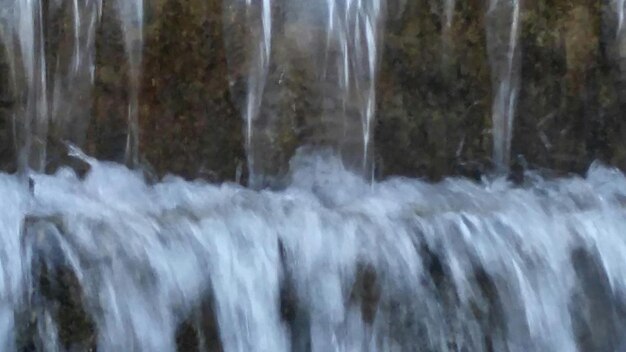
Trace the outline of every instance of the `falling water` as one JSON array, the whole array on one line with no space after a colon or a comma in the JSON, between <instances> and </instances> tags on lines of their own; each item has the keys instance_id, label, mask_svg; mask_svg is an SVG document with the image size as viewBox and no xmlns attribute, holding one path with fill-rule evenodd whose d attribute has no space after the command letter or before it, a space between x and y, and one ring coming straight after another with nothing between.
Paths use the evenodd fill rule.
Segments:
<instances>
[{"instance_id":1,"label":"falling water","mask_svg":"<svg viewBox=\"0 0 626 352\"><path fill-rule=\"evenodd\" d=\"M618 36L619 36L623 35L624 15L624 9L625 5L626 5L624 0L615 0L614 4L615 8L615 11L617 15L617 30L616 32Z\"/></svg>"},{"instance_id":2,"label":"falling water","mask_svg":"<svg viewBox=\"0 0 626 352\"><path fill-rule=\"evenodd\" d=\"M39 328L33 333L50 347L61 342L55 334L64 327L54 320L55 302L37 298L39 266L44 265L49 273L58 270L75 277L84 297L84 310L96 324L98 351L175 351L177 327L207 299L213 303L219 338L223 351L505 351L575 351L616 350L624 341L626 272L621 264L626 248L622 230L626 224L626 178L618 171L594 164L586 177L549 181L529 172L527 186L515 189L502 178L478 183L453 178L436 185L408 179L393 179L372 185L344 169L340 161L327 155L301 156L294 160L291 186L280 192L254 191L234 185L217 186L174 178L148 186L137 173L115 164L102 163L75 153L91 164L91 172L82 180L65 168L53 176L35 175L31 192L10 175L0 175L0 190L6 201L0 216L2 273L0 304L0 344L11 347L12 326L25 321L13 321L11 311L36 311ZM36 295L23 300L25 292Z\"/></svg>"},{"instance_id":3,"label":"falling water","mask_svg":"<svg viewBox=\"0 0 626 352\"><path fill-rule=\"evenodd\" d=\"M454 17L454 13L456 2L456 0L444 0L444 2L445 26L447 29L451 28L453 23Z\"/></svg>"},{"instance_id":4,"label":"falling water","mask_svg":"<svg viewBox=\"0 0 626 352\"><path fill-rule=\"evenodd\" d=\"M43 171L47 164L46 146L49 135L49 122L52 126L52 137L63 141L67 141L81 145L84 140L89 119L91 105L90 92L93 84L95 47L95 30L99 17L101 5L100 0L94 0L59 2L49 2L46 7L39 1L5 1L0 17L0 36L10 63L11 82L16 101L20 102L13 112L16 149L18 153L18 165L20 170L28 170ZM66 10L73 25L70 30L51 33L51 17L66 19L64 10ZM46 57L52 57L52 62L46 62Z\"/></svg>"},{"instance_id":5,"label":"falling water","mask_svg":"<svg viewBox=\"0 0 626 352\"><path fill-rule=\"evenodd\" d=\"M24 263L20 257L20 223L24 217L28 202L24 195L21 182L14 177L3 175L0 178L3 200L3 204L7 205L0 216L0 232L1 236L0 257L0 348L4 351L11 351L15 349L15 335L16 328L14 320L16 309L24 304L23 299L25 283L23 273L27 268L23 267Z\"/></svg>"},{"instance_id":6,"label":"falling water","mask_svg":"<svg viewBox=\"0 0 626 352\"><path fill-rule=\"evenodd\" d=\"M230 23L234 20L243 20L245 27L245 36L241 42L233 43L237 48L243 47L244 52L233 49L229 58L231 69L237 71L235 67L245 60L245 101L242 108L242 113L244 121L244 130L246 155L249 175L248 180L249 185L256 188L263 185L263 176L260 171L260 162L257 158L258 151L255 145L255 127L261 113L261 109L269 71L272 46L272 0L262 0L258 1L246 0L232 0L225 4L225 23Z\"/></svg>"},{"instance_id":7,"label":"falling water","mask_svg":"<svg viewBox=\"0 0 626 352\"><path fill-rule=\"evenodd\" d=\"M126 164L132 166L137 166L139 162L139 90L142 58L143 54L143 17L144 13L143 4L143 0L117 0L116 4L123 32L125 48L128 59L129 71L129 90L128 113L128 127L125 160Z\"/></svg>"},{"instance_id":8,"label":"falling water","mask_svg":"<svg viewBox=\"0 0 626 352\"><path fill-rule=\"evenodd\" d=\"M376 78L378 71L378 64L380 56L381 32L381 27L383 19L383 9L384 3L380 0L371 0L358 3L357 17L362 19L356 21L355 26L357 27L364 26L364 34L359 35L358 28L355 32L354 39L355 52L352 57L357 59L357 63L355 69L356 79L355 88L359 91L363 88L361 115L363 126L363 168L365 173L368 165L368 156L370 152L370 146L372 135L372 127L376 105ZM362 37L364 38L366 45L361 44ZM358 58L366 58L365 64Z\"/></svg>"},{"instance_id":9,"label":"falling water","mask_svg":"<svg viewBox=\"0 0 626 352\"><path fill-rule=\"evenodd\" d=\"M348 109L350 105L356 105L361 125L362 152L361 159L362 172L368 173L368 158L371 152L372 126L374 120L376 104L376 86L379 60L381 55L382 37L382 27L384 20L385 2L381 0L358 0L332 1L325 1L327 11L326 30L326 46L324 52L323 80L335 76L337 89L340 93L343 106L343 131L342 138L350 140L349 135L356 132L351 124ZM334 75L326 74L335 67L339 71ZM338 52L335 58L331 52Z\"/></svg>"},{"instance_id":10,"label":"falling water","mask_svg":"<svg viewBox=\"0 0 626 352\"><path fill-rule=\"evenodd\" d=\"M434 184L404 177L371 182L346 162L333 146L330 151L298 152L291 162L289 178L282 190L257 190L227 183L218 185L171 176L148 184L141 172L118 164L98 161L71 146L70 155L89 168L81 177L70 168L59 168L55 174L0 175L0 351L177 351L181 327L191 324L201 348L228 352L439 351L622 351L626 346L626 266L622 265L626 252L626 176L618 170L594 163L585 175L552 180L532 171L523 172L523 182L515 186L501 176L485 177L479 182L453 178ZM71 53L55 52L45 56L46 18L40 1L0 0L0 35L11 64L13 90L19 103L14 112L22 169L44 170L48 117L60 126L87 123L81 100L69 87L89 90L93 82L94 30L101 13L101 1L73 0L64 3L72 10ZM315 17L323 27L322 46L309 48L320 65L320 78L339 90L346 127L355 119L360 129L341 131L362 140L362 168L368 167L376 100L375 90L385 4L377 0L318 1L318 13L300 12L301 18ZM487 35L494 87L494 161L504 169L509 159L513 118L520 77L518 68L520 4L517 0L492 0L487 15ZM272 2L241 1L254 45L246 75L246 143L252 186L257 180L253 139L270 67L272 35ZM130 70L129 124L127 161L130 166L138 163L138 96L143 46L143 2L119 0L118 5ZM73 315L68 320L64 306L55 290L72 292ZM80 323L94 330L78 342L66 333ZM450 22L454 1L446 1L446 20ZM44 57L53 57L50 67Z\"/></svg>"},{"instance_id":11,"label":"falling water","mask_svg":"<svg viewBox=\"0 0 626 352\"><path fill-rule=\"evenodd\" d=\"M486 25L489 58L491 66L493 87L494 94L492 108L493 130L493 160L497 168L502 170L508 168L514 119L515 115L515 108L518 96L518 88L520 77L518 60L520 49L518 45L520 13L520 0L491 0L487 14L487 27Z\"/></svg>"},{"instance_id":12,"label":"falling water","mask_svg":"<svg viewBox=\"0 0 626 352\"><path fill-rule=\"evenodd\" d=\"M454 54L453 50L454 42L454 34L453 30L454 16L456 4L456 0L443 0L442 19L443 24L441 29L442 41L442 56L441 65L442 71L448 74L453 73L453 71L450 67L451 59Z\"/></svg>"},{"instance_id":13,"label":"falling water","mask_svg":"<svg viewBox=\"0 0 626 352\"><path fill-rule=\"evenodd\" d=\"M48 108L46 68L46 63L44 45L44 30L43 5L41 1L21 0L5 0L1 3L2 7L1 28L2 40L9 57L12 75L11 80L14 86L15 99L23 103L14 111L13 118L16 146L18 153L18 163L20 170L32 169L40 172L45 168L47 132L48 128Z\"/></svg>"},{"instance_id":14,"label":"falling water","mask_svg":"<svg viewBox=\"0 0 626 352\"><path fill-rule=\"evenodd\" d=\"M282 2L284 10L277 19L273 19L271 1L248 2L230 1L226 7L225 18L228 25L227 40L231 42L229 57L232 81L237 81L240 70L236 69L242 58L239 47L244 47L246 97L243 112L250 184L255 187L262 186L264 175L259 174L259 170L264 170L260 143L272 143L280 133L268 130L274 125L268 121L276 118L267 116L275 113L263 108L263 97L268 95L272 99L281 94L275 90L285 89L280 83L267 88L272 42L282 43L278 51L292 48L294 61L289 61L285 54L277 58L276 65L295 66L303 70L315 67L315 73L308 76L309 80L304 82L306 91L314 95L313 100L321 102L315 108L322 111L315 121L304 127L314 135L309 142L313 144L320 143L334 147L351 164L360 172L369 173L371 164L369 158L372 153L372 130L376 105L376 84L382 44L382 30L385 14L385 2L381 0L309 1L299 0ZM248 31L242 39L236 25L238 18L246 23ZM286 68L280 79L293 73ZM271 32L274 25L283 30L276 33ZM263 110L263 119L258 118ZM305 63L299 60L306 58Z\"/></svg>"},{"instance_id":15,"label":"falling water","mask_svg":"<svg viewBox=\"0 0 626 352\"><path fill-rule=\"evenodd\" d=\"M101 9L101 0L74 0L66 3L73 27L66 33L57 33L58 48L54 51L55 60L50 66L54 70L51 95L51 119L56 137L81 146L84 142L91 112L91 91L94 83L95 59L95 47L96 27L99 22ZM72 44L68 49L64 49L64 41ZM50 12L63 11L62 3L58 3L61 8Z\"/></svg>"}]
</instances>

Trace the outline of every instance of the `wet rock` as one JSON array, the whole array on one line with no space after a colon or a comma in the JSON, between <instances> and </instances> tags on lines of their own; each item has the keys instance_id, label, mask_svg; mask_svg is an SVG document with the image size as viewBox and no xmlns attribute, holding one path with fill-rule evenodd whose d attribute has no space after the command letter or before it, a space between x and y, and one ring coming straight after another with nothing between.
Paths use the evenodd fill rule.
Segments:
<instances>
[{"instance_id":1,"label":"wet rock","mask_svg":"<svg viewBox=\"0 0 626 352\"><path fill-rule=\"evenodd\" d=\"M527 163L522 156L517 156L519 157L515 158L510 168L508 176L508 180L517 185L520 185L524 183L525 176L524 174L527 168Z\"/></svg>"},{"instance_id":2,"label":"wet rock","mask_svg":"<svg viewBox=\"0 0 626 352\"><path fill-rule=\"evenodd\" d=\"M370 265L362 264L358 266L356 279L351 292L351 300L359 303L363 321L368 324L372 324L376 316L378 305L381 295L381 288L377 278L377 274L375 268Z\"/></svg>"},{"instance_id":3,"label":"wet rock","mask_svg":"<svg viewBox=\"0 0 626 352\"><path fill-rule=\"evenodd\" d=\"M221 342L219 332L219 327L215 311L213 298L207 294L198 306L191 310L189 317L180 324L176 332L176 341L177 351L182 352L222 352L223 348Z\"/></svg>"},{"instance_id":4,"label":"wet rock","mask_svg":"<svg viewBox=\"0 0 626 352\"><path fill-rule=\"evenodd\" d=\"M578 345L579 350L604 352L615 351L621 351L626 341L620 332L626 327L626 302L623 302L613 289L606 272L598 258L595 250L586 248L575 248L571 254L571 260L576 273L577 289L570 300L570 311L572 315L572 322Z\"/></svg>"},{"instance_id":5,"label":"wet rock","mask_svg":"<svg viewBox=\"0 0 626 352\"><path fill-rule=\"evenodd\" d=\"M24 220L23 239L34 252L31 271L33 286L27 299L28 305L26 310L20 314L21 327L18 334L18 351L29 351L35 346L40 346L38 350L42 348L49 348L50 338L56 340L60 347L68 351L96 351L96 330L95 323L87 311L82 287L74 271L57 241L62 234L58 219L30 217ZM42 336L41 326L45 326L53 323L56 329L44 332L57 336Z\"/></svg>"},{"instance_id":6,"label":"wet rock","mask_svg":"<svg viewBox=\"0 0 626 352\"><path fill-rule=\"evenodd\" d=\"M504 317L502 305L498 291L493 280L484 269L478 267L475 271L475 279L480 291L483 302L477 302L473 304L473 311L482 326L482 331L485 331L484 341L484 345L487 351L496 351L501 350L502 342L505 341L507 328Z\"/></svg>"}]
</instances>

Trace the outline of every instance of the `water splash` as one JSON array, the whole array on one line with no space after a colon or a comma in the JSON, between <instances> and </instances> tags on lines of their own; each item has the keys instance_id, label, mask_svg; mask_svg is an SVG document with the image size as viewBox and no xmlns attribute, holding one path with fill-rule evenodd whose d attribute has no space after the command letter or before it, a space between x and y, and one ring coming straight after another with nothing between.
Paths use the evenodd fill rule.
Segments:
<instances>
[{"instance_id":1,"label":"water splash","mask_svg":"<svg viewBox=\"0 0 626 352\"><path fill-rule=\"evenodd\" d=\"M175 351L176 328L205 300L212 300L223 351L289 351L294 350L327 351L569 350L616 350L624 340L619 332L626 323L625 305L626 273L620 259L626 254L626 241L621 234L626 222L626 177L618 171L594 164L586 177L550 181L528 172L526 187L514 188L503 179L475 183L456 178L434 185L411 179L395 179L373 184L346 170L336 156L298 156L292 163L292 184L282 192L252 191L233 184L218 186L172 178L154 185L146 184L138 173L115 164L98 162L73 150L92 166L83 180L63 168L54 176L34 175L31 192L13 176L0 175L0 192L8 202L0 214L2 285L7 285L0 293L0 344L11 346L12 324L13 311L40 308L39 340L60 344L54 333L63 327L50 319L54 303L41 301L34 307L20 297L38 278L29 276L39 259L74 274L85 297L85 309L97 324L98 350Z\"/></svg>"},{"instance_id":2,"label":"water splash","mask_svg":"<svg viewBox=\"0 0 626 352\"><path fill-rule=\"evenodd\" d=\"M125 161L127 165L134 167L138 165L139 161L139 95L141 68L143 53L143 35L144 15L143 0L117 0L116 4L123 32L125 48L128 59L129 69L129 90L128 113L128 127L125 157Z\"/></svg>"},{"instance_id":3,"label":"water splash","mask_svg":"<svg viewBox=\"0 0 626 352\"><path fill-rule=\"evenodd\" d=\"M84 311L95 322L98 351L175 351L177 328L193 314L212 314L197 308L210 300L224 351L490 351L569 351L620 350L624 346L626 270L623 264L626 248L623 230L626 223L626 177L616 170L593 164L585 178L547 180L529 171L525 185L514 187L502 177L477 183L454 178L435 185L403 178L371 183L348 169L334 154L298 155L292 162L291 183L281 191L255 191L231 184L215 185L172 177L149 185L138 172L117 164L99 162L71 146L70 153L89 165L90 171L82 179L69 169L61 169L54 175L32 174L28 185L15 176L0 173L0 350L18 350L19 333L33 315L38 319L34 333L44 350L64 350L60 336L63 322L55 320L55 303L46 298L39 283L44 266L76 278L76 288L84 297ZM373 119L381 1L325 2L328 13L324 65L332 61L330 48L339 43L338 65L326 66L338 70L336 85L345 90L344 105L355 104L363 138L363 164L367 164L371 124ZM490 56L498 93L494 99L494 137L496 160L506 165L518 79L516 65L519 2L493 1L488 16ZM41 45L41 23L33 19L38 7L27 7L26 16L18 5L0 9L2 38L13 58L15 84L38 89L39 70L46 72ZM129 104L129 119L136 121L142 35L142 4L119 3L135 93ZM248 73L248 119L257 116L263 90L258 83L267 79L271 33L269 0L260 5L263 41L258 41L256 68ZM88 37L97 4L83 10L92 17L80 15L81 4L74 2L76 31ZM87 50L68 66L84 73L90 59ZM129 132L128 160L137 161L136 133ZM74 42L79 53L92 43L79 35ZM245 9L253 9L252 0L245 1Z\"/></svg>"},{"instance_id":4,"label":"water splash","mask_svg":"<svg viewBox=\"0 0 626 352\"><path fill-rule=\"evenodd\" d=\"M503 170L508 168L510 158L514 116L518 95L520 77L519 62L520 49L518 45L520 30L520 0L491 0L487 13L487 39L489 59L491 67L494 94L492 108L493 130L493 159L498 169Z\"/></svg>"},{"instance_id":5,"label":"water splash","mask_svg":"<svg viewBox=\"0 0 626 352\"><path fill-rule=\"evenodd\" d=\"M0 349L4 351L11 351L15 349L15 333L16 329L15 318L16 308L24 306L24 288L25 278L24 273L28 271L26 264L20 256L21 249L20 228L28 207L28 197L23 190L23 183L14 176L0 175L0 187L4 201L7 206L0 215L0 345Z\"/></svg>"}]
</instances>

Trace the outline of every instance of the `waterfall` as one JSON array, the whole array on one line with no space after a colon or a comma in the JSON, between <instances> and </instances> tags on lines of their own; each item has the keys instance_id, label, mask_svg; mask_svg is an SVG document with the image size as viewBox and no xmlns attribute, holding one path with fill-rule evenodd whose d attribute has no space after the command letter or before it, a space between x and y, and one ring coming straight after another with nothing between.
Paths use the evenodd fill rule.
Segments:
<instances>
[{"instance_id":1,"label":"waterfall","mask_svg":"<svg viewBox=\"0 0 626 352\"><path fill-rule=\"evenodd\" d=\"M344 15L340 17L340 23L339 30L334 26L328 26L329 36L336 36L342 48L340 66L343 80L340 84L343 90L344 101L348 101L355 95L362 126L362 171L367 174L368 158L370 153L372 134L372 126L374 118L376 101L376 82L381 45L381 26L383 19L384 4L381 0L360 1L362 0L353 1L349 0L345 2Z\"/></svg>"},{"instance_id":2,"label":"waterfall","mask_svg":"<svg viewBox=\"0 0 626 352\"><path fill-rule=\"evenodd\" d=\"M50 118L53 130L51 134L56 138L82 146L86 138L86 131L90 120L91 110L91 92L94 82L95 72L95 46L96 28L99 22L101 7L101 0L89 0L81 1L76 0L65 3L73 27L66 33L60 30L57 34L57 47L53 50L54 60L50 65L52 81L49 85L51 89L50 104ZM64 19L63 5L59 2L59 8L50 10L50 16L56 15ZM70 49L65 49L63 43L71 43Z\"/></svg>"},{"instance_id":3,"label":"waterfall","mask_svg":"<svg viewBox=\"0 0 626 352\"><path fill-rule=\"evenodd\" d=\"M0 298L0 343L10 347L15 324L12 313L28 309L37 313L37 339L64 349L54 332L65 328L50 318L55 316L55 302L41 296L40 276L45 266L47 273L66 272L61 278L74 277L84 297L84 309L96 326L98 351L175 351L177 326L197 311L203 301L211 300L219 338L223 351L410 351L485 350L537 351L614 350L624 341L620 333L626 321L623 310L626 273L620 262L626 251L622 230L625 225L626 178L618 171L598 165L591 166L587 176L550 181L529 172L529 185L516 189L501 178L477 183L455 178L436 184L399 178L370 185L360 177L346 170L335 156L324 155L298 156L293 164L291 185L281 192L254 191L230 184L219 186L173 178L148 186L134 170L80 156L91 165L91 172L82 180L67 168L54 175L34 175L31 191L11 175L0 175L0 191L11 204L0 217L3 288Z\"/></svg>"},{"instance_id":4,"label":"waterfall","mask_svg":"<svg viewBox=\"0 0 626 352\"><path fill-rule=\"evenodd\" d=\"M44 11L43 4L39 1L23 0L4 0L2 4L3 10L0 18L2 30L2 40L9 58L12 75L11 80L14 86L14 92L16 99L24 103L13 112L16 148L18 152L18 163L20 170L28 170L43 171L45 167L47 134L49 113L48 108L46 65L44 45Z\"/></svg>"},{"instance_id":5,"label":"waterfall","mask_svg":"<svg viewBox=\"0 0 626 352\"><path fill-rule=\"evenodd\" d=\"M242 110L245 126L244 131L251 187L263 187L263 178L275 175L260 175L259 170L266 170L261 144L275 143L280 137L274 113L264 102L263 96L276 100L283 88L282 83L267 85L270 66L285 69L279 81L295 73L283 67L293 67L306 72L308 80L301 83L317 102L315 108L322 112L301 129L311 130L312 137L302 143L330 145L345 156L346 162L366 175L371 172L372 137L376 105L376 88L379 63L382 50L382 34L386 5L382 0L308 1L277 1L275 6L282 6L283 13L273 16L271 10L270 0L258 2L231 1L226 7L225 16L228 29L227 38L231 43L229 57L232 81L245 81L245 100ZM283 44L278 50L293 49L291 56L283 54L278 63L270 54L274 40ZM245 35L241 35L234 25L241 19L248 25ZM244 66L247 73L244 78L239 77L238 65ZM272 33L272 25L282 29L276 33ZM240 47L246 48L243 60ZM304 78L299 76L290 78L300 81Z\"/></svg>"},{"instance_id":6,"label":"waterfall","mask_svg":"<svg viewBox=\"0 0 626 352\"><path fill-rule=\"evenodd\" d=\"M269 71L272 46L272 0L253 1L249 0L233 0L225 4L225 23L236 24L232 21L242 20L247 28L243 29L245 33L242 38L240 33L226 33L236 39L231 38L232 44L237 49L232 49L229 58L229 64L234 71L238 71L239 64L245 66L245 101L241 109L244 122L244 138L249 177L248 184L252 187L263 187L264 179L261 166L262 162L258 155L257 147L258 143L255 139L257 133L265 134L261 131L255 131L260 115Z\"/></svg>"},{"instance_id":7,"label":"waterfall","mask_svg":"<svg viewBox=\"0 0 626 352\"><path fill-rule=\"evenodd\" d=\"M325 88L322 92L324 99L334 99L337 93L341 104L340 123L335 122L330 128L340 129L338 145L340 150L344 148L343 144L350 141L356 133L360 133L360 154L349 153L348 163L358 165L358 170L365 175L370 173L373 127L376 105L376 89L378 69L382 48L382 27L384 22L386 6L385 2L380 0L348 0L344 1L325 1L325 14L324 18L314 20L324 28L326 39L323 47L310 46L308 54L314 57L321 53L321 81ZM314 2L306 5L302 5L294 11L298 19L309 19L316 12L312 8L324 8L318 3ZM357 126L351 121L353 113L354 109L361 125ZM337 114L336 111L324 110L325 114Z\"/></svg>"},{"instance_id":8,"label":"waterfall","mask_svg":"<svg viewBox=\"0 0 626 352\"><path fill-rule=\"evenodd\" d=\"M125 159L126 164L134 167L138 165L139 161L139 91L143 46L143 17L144 13L143 4L143 0L116 0L117 8L123 32L124 43L129 65L129 90L128 113L128 126Z\"/></svg>"},{"instance_id":9,"label":"waterfall","mask_svg":"<svg viewBox=\"0 0 626 352\"><path fill-rule=\"evenodd\" d=\"M0 175L0 181L4 203L7 205L0 216L0 336L0 348L4 351L15 351L15 332L17 327L15 323L15 312L16 308L24 305L24 293L25 281L24 274L28 269L21 257L21 242L20 223L24 218L28 204L28 200L23 191L21 181L12 176Z\"/></svg>"},{"instance_id":10,"label":"waterfall","mask_svg":"<svg viewBox=\"0 0 626 352\"><path fill-rule=\"evenodd\" d=\"M11 68L11 80L16 101L23 102L13 111L15 138L19 169L43 171L47 165L46 145L49 138L80 145L84 143L91 112L91 94L95 73L95 50L96 28L101 16L102 8L101 0L83 0L54 1L45 4L40 1L16 0L4 0L0 21L0 33ZM143 40L142 28L143 18L143 1L119 1L117 5L119 12L129 64L128 134L126 159L129 165L136 165L138 161L138 100ZM53 33L52 19L72 23L70 29L60 26ZM52 58L52 62L46 62L47 57ZM52 129L49 133L49 123Z\"/></svg>"},{"instance_id":11,"label":"waterfall","mask_svg":"<svg viewBox=\"0 0 626 352\"><path fill-rule=\"evenodd\" d=\"M493 123L492 131L493 137L493 160L497 168L501 170L507 169L510 159L512 137L516 103L517 103L520 77L519 60L520 49L518 44L520 29L520 0L491 0L487 12L486 26L488 47L488 54L491 67L493 87L492 117Z\"/></svg>"},{"instance_id":12,"label":"waterfall","mask_svg":"<svg viewBox=\"0 0 626 352\"><path fill-rule=\"evenodd\" d=\"M216 184L172 175L148 178L139 165L139 104L147 13L143 0L115 0L128 67L128 123L125 165L99 160L83 152L90 115L95 72L96 30L102 15L102 0L0 0L0 40L9 64L14 129L19 168L15 175L0 171L0 351L222 351L226 352L479 351L622 351L626 346L626 236L626 175L618 169L595 161L584 175L550 176L543 171L516 170L514 182L502 172L481 175L474 180L450 177L434 183L404 176L375 180L373 139L387 3L381 0L229 0L222 15L232 93L241 110L249 177L249 187L227 182ZM521 84L520 64L521 0L490 0L486 14L485 31L492 84L493 160L499 172L508 169L514 118ZM297 99L311 98L310 115L296 127L302 135L279 186L264 189L270 176L263 151L281 137L274 122L283 116L272 110L289 75L302 72ZM441 20L428 30L438 33L440 23L446 36L463 29L461 21L453 28L456 0L444 0ZM69 147L68 157L82 168L49 167L54 141ZM624 40L623 0L615 1L618 40ZM214 22L202 22L195 28L204 33ZM397 138L417 138L414 130Z\"/></svg>"},{"instance_id":13,"label":"waterfall","mask_svg":"<svg viewBox=\"0 0 626 352\"><path fill-rule=\"evenodd\" d=\"M91 109L91 89L94 79L95 29L98 22L101 5L99 0L43 3L39 1L13 1L5 0L0 17L0 35L10 64L11 82L15 101L20 102L13 111L14 138L18 155L18 169L23 170L44 171L48 162L46 148L50 135L58 141L66 141L83 145ZM52 33L52 18L62 18L71 18L72 28ZM51 63L46 61L46 57L52 57Z\"/></svg>"}]
</instances>

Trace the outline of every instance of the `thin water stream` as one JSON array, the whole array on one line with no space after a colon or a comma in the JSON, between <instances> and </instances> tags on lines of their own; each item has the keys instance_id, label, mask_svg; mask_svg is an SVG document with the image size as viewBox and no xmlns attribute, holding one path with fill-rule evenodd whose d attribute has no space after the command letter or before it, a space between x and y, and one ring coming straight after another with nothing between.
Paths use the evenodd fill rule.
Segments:
<instances>
[{"instance_id":1,"label":"thin water stream","mask_svg":"<svg viewBox=\"0 0 626 352\"><path fill-rule=\"evenodd\" d=\"M511 144L513 133L513 123L515 118L517 101L519 96L520 72L519 62L520 48L518 43L520 32L520 0L491 0L486 15L486 25L488 49L488 54L491 66L493 94L492 113L493 162L499 170L507 170L510 162L511 154Z\"/></svg>"},{"instance_id":2,"label":"thin water stream","mask_svg":"<svg viewBox=\"0 0 626 352\"><path fill-rule=\"evenodd\" d=\"M128 128L125 155L125 161L128 166L136 167L139 163L139 94L141 69L143 48L143 14L144 16L143 0L117 0L116 4L123 33L125 48L127 54L129 69L129 87L128 110Z\"/></svg>"}]
</instances>

